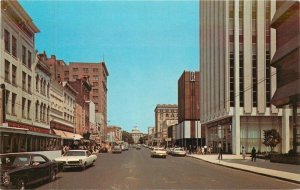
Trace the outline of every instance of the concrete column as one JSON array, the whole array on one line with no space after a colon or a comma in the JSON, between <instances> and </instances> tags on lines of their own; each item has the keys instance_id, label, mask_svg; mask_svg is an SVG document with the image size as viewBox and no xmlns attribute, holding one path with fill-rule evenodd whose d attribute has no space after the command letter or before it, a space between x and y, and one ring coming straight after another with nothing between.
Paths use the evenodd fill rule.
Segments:
<instances>
[{"instance_id":1,"label":"concrete column","mask_svg":"<svg viewBox=\"0 0 300 190\"><path fill-rule=\"evenodd\" d=\"M257 53L257 84L257 107L258 113L265 113L266 109L266 84L265 77L266 77L265 73L266 69L266 59L265 38L265 2L263 1L257 1Z\"/></svg>"},{"instance_id":2,"label":"concrete column","mask_svg":"<svg viewBox=\"0 0 300 190\"><path fill-rule=\"evenodd\" d=\"M232 121L232 153L237 155L240 154L240 112L239 114L240 110L239 87L239 37L239 0L235 0L234 3L235 3L234 10L235 14L234 15L234 53L234 58L235 62L234 69L234 74L235 86L234 90L235 98L235 104L233 116Z\"/></svg>"},{"instance_id":3,"label":"concrete column","mask_svg":"<svg viewBox=\"0 0 300 190\"><path fill-rule=\"evenodd\" d=\"M290 149L289 138L290 140L290 130L289 123L290 125L289 121L290 111L287 107L286 105L285 108L282 109L283 115L281 118L282 120L282 147L281 152L283 153L287 153Z\"/></svg>"}]
</instances>

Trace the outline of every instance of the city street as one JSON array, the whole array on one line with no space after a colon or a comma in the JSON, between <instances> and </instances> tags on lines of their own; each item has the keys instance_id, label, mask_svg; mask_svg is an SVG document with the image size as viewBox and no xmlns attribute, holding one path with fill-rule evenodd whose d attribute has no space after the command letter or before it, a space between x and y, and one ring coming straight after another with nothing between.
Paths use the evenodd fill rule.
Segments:
<instances>
[{"instance_id":1,"label":"city street","mask_svg":"<svg viewBox=\"0 0 300 190\"><path fill-rule=\"evenodd\" d=\"M121 154L98 154L98 159L95 165L83 171L77 170L72 170L60 173L56 181L32 187L38 189L204 189L212 189L221 188L226 189L230 188L241 189L295 189L300 187L299 185L255 174L210 164L202 161L187 157L175 157L169 156L165 159L157 158L150 158L150 149L144 148L138 150L132 148Z\"/></svg>"}]
</instances>

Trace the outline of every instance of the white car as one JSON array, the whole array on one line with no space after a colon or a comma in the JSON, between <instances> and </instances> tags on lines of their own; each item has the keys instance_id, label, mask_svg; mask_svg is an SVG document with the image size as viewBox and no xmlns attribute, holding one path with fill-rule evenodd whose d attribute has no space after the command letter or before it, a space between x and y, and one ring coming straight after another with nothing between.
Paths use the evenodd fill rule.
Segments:
<instances>
[{"instance_id":1,"label":"white car","mask_svg":"<svg viewBox=\"0 0 300 190\"><path fill-rule=\"evenodd\" d=\"M167 154L167 151L163 148L159 148L155 147L151 152L151 157L161 157L166 158Z\"/></svg>"},{"instance_id":2,"label":"white car","mask_svg":"<svg viewBox=\"0 0 300 190\"><path fill-rule=\"evenodd\" d=\"M186 156L186 151L182 148L174 148L171 153L172 155L177 156Z\"/></svg>"},{"instance_id":3,"label":"white car","mask_svg":"<svg viewBox=\"0 0 300 190\"><path fill-rule=\"evenodd\" d=\"M93 165L97 159L97 156L92 154L91 153L90 151L86 150L69 150L61 157L53 159L57 162L62 164L63 166L63 170L69 168L80 168L83 170L87 167Z\"/></svg>"}]
</instances>

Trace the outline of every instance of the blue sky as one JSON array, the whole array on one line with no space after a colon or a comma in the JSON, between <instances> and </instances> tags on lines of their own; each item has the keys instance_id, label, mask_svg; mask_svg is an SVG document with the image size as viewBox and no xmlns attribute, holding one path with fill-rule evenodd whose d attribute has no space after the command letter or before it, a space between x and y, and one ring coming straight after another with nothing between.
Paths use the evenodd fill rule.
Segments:
<instances>
[{"instance_id":1,"label":"blue sky","mask_svg":"<svg viewBox=\"0 0 300 190\"><path fill-rule=\"evenodd\" d=\"M20 0L21 4L32 18L41 32L36 35L36 49L40 52L45 50L48 56L53 54L66 62L98 62L104 59L109 72L108 83L108 115L109 125L118 125L128 132L136 125L141 131L146 132L149 126L154 126L154 110L157 104L177 104L177 88L178 80L184 70L199 70L199 8L198 1L68 1L33 1Z\"/></svg>"}]
</instances>

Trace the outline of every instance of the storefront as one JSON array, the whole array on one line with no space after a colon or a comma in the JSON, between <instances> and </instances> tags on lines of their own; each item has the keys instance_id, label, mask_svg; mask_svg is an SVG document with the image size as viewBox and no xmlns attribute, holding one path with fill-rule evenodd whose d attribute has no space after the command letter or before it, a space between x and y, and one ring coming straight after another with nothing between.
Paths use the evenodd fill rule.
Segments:
<instances>
[{"instance_id":1,"label":"storefront","mask_svg":"<svg viewBox=\"0 0 300 190\"><path fill-rule=\"evenodd\" d=\"M55 150L59 150L61 147L61 140L60 136L54 135L35 132L31 131L28 129L11 127L7 127L1 126L0 129L0 153L26 152L38 151Z\"/></svg>"},{"instance_id":2,"label":"storefront","mask_svg":"<svg viewBox=\"0 0 300 190\"><path fill-rule=\"evenodd\" d=\"M212 148L212 152L217 153L218 151L218 143L221 142L223 148L223 152L226 153L232 153L232 121L231 116L230 118L226 118L221 120L206 124L201 125L206 128L207 132L207 137L206 135L207 141L207 146L209 146Z\"/></svg>"}]
</instances>

